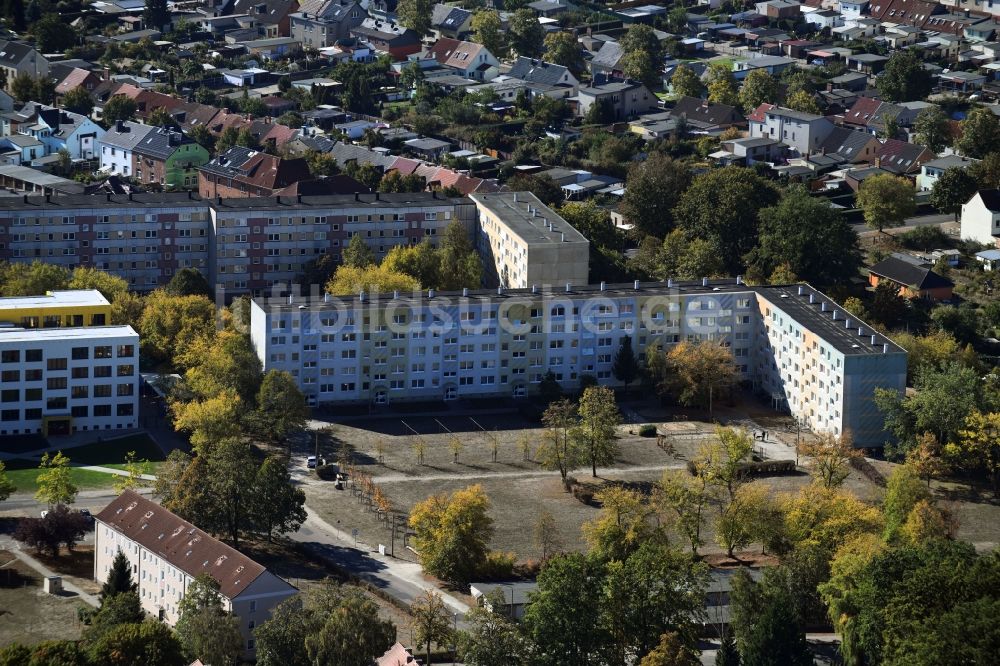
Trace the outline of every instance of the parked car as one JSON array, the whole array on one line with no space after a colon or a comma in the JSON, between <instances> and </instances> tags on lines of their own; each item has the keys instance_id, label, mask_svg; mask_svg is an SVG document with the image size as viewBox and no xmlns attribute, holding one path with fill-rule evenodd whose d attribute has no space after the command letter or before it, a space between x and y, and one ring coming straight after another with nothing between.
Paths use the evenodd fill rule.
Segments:
<instances>
[{"instance_id":1,"label":"parked car","mask_svg":"<svg viewBox=\"0 0 1000 666\"><path fill-rule=\"evenodd\" d=\"M90 510L86 508L80 508L79 512L86 520L90 524L94 523L94 518Z\"/></svg>"},{"instance_id":2,"label":"parked car","mask_svg":"<svg viewBox=\"0 0 1000 666\"><path fill-rule=\"evenodd\" d=\"M307 469L315 469L317 465L317 460L316 456L308 456L307 461Z\"/></svg>"}]
</instances>

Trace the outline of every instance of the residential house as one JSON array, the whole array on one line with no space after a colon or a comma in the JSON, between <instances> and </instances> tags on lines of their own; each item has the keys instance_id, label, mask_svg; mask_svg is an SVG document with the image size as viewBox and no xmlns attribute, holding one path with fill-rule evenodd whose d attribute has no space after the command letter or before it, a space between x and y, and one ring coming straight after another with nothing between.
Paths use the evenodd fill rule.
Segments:
<instances>
[{"instance_id":1,"label":"residential house","mask_svg":"<svg viewBox=\"0 0 1000 666\"><path fill-rule=\"evenodd\" d=\"M783 71L795 65L796 60L790 57L778 56L761 56L752 58L748 60L741 60L734 63L734 68L733 75L738 80L742 80L748 76L750 72L756 69L762 69L772 75L777 76Z\"/></svg>"},{"instance_id":2,"label":"residential house","mask_svg":"<svg viewBox=\"0 0 1000 666\"><path fill-rule=\"evenodd\" d=\"M94 157L97 142L103 135L105 130L88 118L80 114L41 104L28 103L18 113L27 120L18 125L18 132L36 138L45 145L48 155L65 149L73 159L90 159Z\"/></svg>"},{"instance_id":3,"label":"residential house","mask_svg":"<svg viewBox=\"0 0 1000 666\"><path fill-rule=\"evenodd\" d=\"M514 620L521 620L530 600L530 596L538 591L538 584L534 581L509 581L505 582L474 582L469 585L470 594L476 602L478 606L492 613ZM502 595L504 600L502 605L495 604L492 597Z\"/></svg>"},{"instance_id":4,"label":"residential house","mask_svg":"<svg viewBox=\"0 0 1000 666\"><path fill-rule=\"evenodd\" d=\"M530 83L566 87L576 90L579 86L579 80L564 66L521 56L515 62L511 68L505 75L510 78L526 81Z\"/></svg>"},{"instance_id":5,"label":"residential house","mask_svg":"<svg viewBox=\"0 0 1000 666\"><path fill-rule=\"evenodd\" d=\"M290 36L299 41L305 46L318 49L331 46L338 41L349 37L351 29L360 26L367 16L365 10L357 3L352 0L301 0L298 12L290 13Z\"/></svg>"},{"instance_id":6,"label":"residential house","mask_svg":"<svg viewBox=\"0 0 1000 666\"><path fill-rule=\"evenodd\" d=\"M60 96L63 96L75 88L82 88L90 94L102 80L101 75L96 72L81 68L73 68L56 86L55 93Z\"/></svg>"},{"instance_id":7,"label":"residential house","mask_svg":"<svg viewBox=\"0 0 1000 666\"><path fill-rule=\"evenodd\" d=\"M801 4L794 2L789 2L786 0L769 0L766 2L756 2L755 7L757 12L772 20L793 19L798 18L800 14Z\"/></svg>"},{"instance_id":8,"label":"residential house","mask_svg":"<svg viewBox=\"0 0 1000 666\"><path fill-rule=\"evenodd\" d=\"M869 285L874 288L884 281L888 282L898 287L899 295L904 298L915 299L919 298L934 301L950 301L953 294L954 282L934 272L929 264L917 264L906 261L894 256L889 256L868 269L869 275Z\"/></svg>"},{"instance_id":9,"label":"residential house","mask_svg":"<svg viewBox=\"0 0 1000 666\"><path fill-rule=\"evenodd\" d=\"M431 28L433 36L437 38L450 38L458 40L465 40L472 34L471 23L473 16L473 12L457 6L437 2L433 7L431 19Z\"/></svg>"},{"instance_id":10,"label":"residential house","mask_svg":"<svg viewBox=\"0 0 1000 666\"><path fill-rule=\"evenodd\" d=\"M581 87L578 91L578 101L577 114L585 117L594 105L602 105L606 107L609 117L616 121L630 119L658 108L658 99L644 84L627 81L613 81L607 83L585 87Z\"/></svg>"},{"instance_id":11,"label":"residential house","mask_svg":"<svg viewBox=\"0 0 1000 666\"><path fill-rule=\"evenodd\" d=\"M807 155L818 150L824 141L835 127L826 117L763 103L748 117L750 136L756 138L760 137L777 139L788 145L793 152L800 155Z\"/></svg>"},{"instance_id":12,"label":"residential house","mask_svg":"<svg viewBox=\"0 0 1000 666\"><path fill-rule=\"evenodd\" d=\"M622 69L622 61L624 54L620 45L617 41L607 41L602 44L589 63L589 68L593 79L598 82L606 80L626 78Z\"/></svg>"},{"instance_id":13,"label":"residential house","mask_svg":"<svg viewBox=\"0 0 1000 666\"><path fill-rule=\"evenodd\" d=\"M5 73L8 87L19 74L26 74L33 77L49 74L49 61L40 53L30 46L22 42L7 40L0 40L0 69Z\"/></svg>"},{"instance_id":14,"label":"residential house","mask_svg":"<svg viewBox=\"0 0 1000 666\"><path fill-rule=\"evenodd\" d=\"M882 144L872 135L866 132L846 127L834 127L820 145L819 152L824 155L841 158L838 163L858 164L863 163L873 163Z\"/></svg>"},{"instance_id":15,"label":"residential house","mask_svg":"<svg viewBox=\"0 0 1000 666\"><path fill-rule=\"evenodd\" d=\"M426 159L439 160L443 154L449 151L452 146L449 142L427 137L410 139L404 142L406 149Z\"/></svg>"},{"instance_id":16,"label":"residential house","mask_svg":"<svg viewBox=\"0 0 1000 666\"><path fill-rule=\"evenodd\" d=\"M1000 248L1000 190L980 190L965 204L961 208L961 221L960 234L962 239L968 239Z\"/></svg>"},{"instance_id":17,"label":"residential house","mask_svg":"<svg viewBox=\"0 0 1000 666\"><path fill-rule=\"evenodd\" d=\"M0 152L3 156L2 162L6 165L20 165L31 162L36 159L43 157L47 154L45 145L37 138L24 134L14 134L0 138Z\"/></svg>"},{"instance_id":18,"label":"residential house","mask_svg":"<svg viewBox=\"0 0 1000 666\"><path fill-rule=\"evenodd\" d=\"M922 164L935 158L935 154L924 146L895 139L886 139L876 151L875 166L886 170L898 175L909 175L919 172Z\"/></svg>"},{"instance_id":19,"label":"residential house","mask_svg":"<svg viewBox=\"0 0 1000 666\"><path fill-rule=\"evenodd\" d=\"M100 157L100 168L102 172L128 177L134 176L134 161L133 152L137 144L156 128L153 126L129 121L119 120L105 132L104 136L98 141L98 149Z\"/></svg>"},{"instance_id":20,"label":"residential house","mask_svg":"<svg viewBox=\"0 0 1000 666\"><path fill-rule=\"evenodd\" d=\"M369 44L376 52L388 54L392 59L397 61L404 60L410 55L417 53L421 50L421 42L419 36L413 31L393 22L370 18L366 18L358 25L351 28L349 34L359 40Z\"/></svg>"},{"instance_id":21,"label":"residential house","mask_svg":"<svg viewBox=\"0 0 1000 666\"><path fill-rule=\"evenodd\" d=\"M887 56L868 53L860 53L846 57L847 68L873 76L879 74L884 68L889 59Z\"/></svg>"},{"instance_id":22,"label":"residential house","mask_svg":"<svg viewBox=\"0 0 1000 666\"><path fill-rule=\"evenodd\" d=\"M673 137L682 129L686 130L685 123L678 118L673 116L669 110L656 113L644 114L629 123L629 130L648 141Z\"/></svg>"},{"instance_id":23,"label":"residential house","mask_svg":"<svg viewBox=\"0 0 1000 666\"><path fill-rule=\"evenodd\" d=\"M168 190L177 189L194 189L198 183L197 169L211 158L205 148L182 133L168 128L157 127L136 144L132 150L133 158L133 174L137 182L159 185Z\"/></svg>"},{"instance_id":24,"label":"residential house","mask_svg":"<svg viewBox=\"0 0 1000 666\"><path fill-rule=\"evenodd\" d=\"M428 55L443 67L453 70L458 74L466 78L482 81L490 81L499 74L499 60L484 46L475 42L461 41L450 38L442 37L428 50Z\"/></svg>"},{"instance_id":25,"label":"residential house","mask_svg":"<svg viewBox=\"0 0 1000 666\"><path fill-rule=\"evenodd\" d=\"M841 0L839 4L839 9L842 16L846 19L851 19L860 18L867 11L869 0Z\"/></svg>"},{"instance_id":26,"label":"residential house","mask_svg":"<svg viewBox=\"0 0 1000 666\"><path fill-rule=\"evenodd\" d=\"M953 168L958 168L965 169L977 163L979 160L954 154L937 158L923 163L920 168L920 173L916 178L916 183L918 191L930 191L933 187L939 177L947 170Z\"/></svg>"},{"instance_id":27,"label":"residential house","mask_svg":"<svg viewBox=\"0 0 1000 666\"><path fill-rule=\"evenodd\" d=\"M981 90L986 82L987 78L986 76L977 72L953 71L939 73L938 78L943 89L949 90L960 93L971 93Z\"/></svg>"},{"instance_id":28,"label":"residential house","mask_svg":"<svg viewBox=\"0 0 1000 666\"><path fill-rule=\"evenodd\" d=\"M275 37L242 42L250 56L254 56L266 60L277 60L302 50L302 43L294 38L288 37Z\"/></svg>"},{"instance_id":29,"label":"residential house","mask_svg":"<svg viewBox=\"0 0 1000 666\"><path fill-rule=\"evenodd\" d=\"M668 110L669 115L676 119L683 119L689 130L710 134L717 134L731 127L741 127L746 125L746 119L740 110L735 107L723 104L712 103L704 99L682 96L676 100L673 107Z\"/></svg>"},{"instance_id":30,"label":"residential house","mask_svg":"<svg viewBox=\"0 0 1000 666\"><path fill-rule=\"evenodd\" d=\"M277 192L299 181L312 179L307 164L304 158L283 159L276 156L242 147L234 146L224 153L205 163L198 170L198 192L204 197L216 197L231 198L272 196Z\"/></svg>"},{"instance_id":31,"label":"residential house","mask_svg":"<svg viewBox=\"0 0 1000 666\"><path fill-rule=\"evenodd\" d=\"M171 626L178 622L181 602L197 575L208 574L217 581L224 608L238 618L244 649L244 658L251 660L255 657L254 629L269 619L272 609L284 600L297 594L297 589L248 557L136 492L127 489L95 516L94 579L99 583L105 581L118 554L122 553L128 560L143 610Z\"/></svg>"},{"instance_id":32,"label":"residential house","mask_svg":"<svg viewBox=\"0 0 1000 666\"><path fill-rule=\"evenodd\" d=\"M805 23L815 26L817 30L823 30L836 28L844 25L845 21L844 16L839 12L832 10L819 10L802 14Z\"/></svg>"},{"instance_id":33,"label":"residential house","mask_svg":"<svg viewBox=\"0 0 1000 666\"><path fill-rule=\"evenodd\" d=\"M223 13L227 15L238 15L250 17L257 24L263 36L269 38L290 36L290 15L299 9L299 0L230 0Z\"/></svg>"},{"instance_id":34,"label":"residential house","mask_svg":"<svg viewBox=\"0 0 1000 666\"><path fill-rule=\"evenodd\" d=\"M1000 270L1000 249L991 249L978 252L974 255L980 263L985 271L995 271Z\"/></svg>"},{"instance_id":35,"label":"residential house","mask_svg":"<svg viewBox=\"0 0 1000 666\"><path fill-rule=\"evenodd\" d=\"M884 22L909 25L920 28L935 29L927 27L929 19L934 15L946 13L946 7L930 0L871 0L869 13L872 18L880 22Z\"/></svg>"},{"instance_id":36,"label":"residential house","mask_svg":"<svg viewBox=\"0 0 1000 666\"><path fill-rule=\"evenodd\" d=\"M724 165L731 165L736 164L744 166L751 166L757 162L774 163L783 160L789 148L778 139L762 138L746 138L727 140L720 143L721 151L709 155Z\"/></svg>"}]
</instances>

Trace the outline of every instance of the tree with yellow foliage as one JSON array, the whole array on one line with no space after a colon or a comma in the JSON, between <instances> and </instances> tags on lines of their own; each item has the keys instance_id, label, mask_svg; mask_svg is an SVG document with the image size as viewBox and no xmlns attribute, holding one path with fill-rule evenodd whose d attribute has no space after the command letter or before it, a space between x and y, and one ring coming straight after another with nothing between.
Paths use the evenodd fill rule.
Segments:
<instances>
[{"instance_id":1,"label":"tree with yellow foliage","mask_svg":"<svg viewBox=\"0 0 1000 666\"><path fill-rule=\"evenodd\" d=\"M912 468L917 475L926 481L928 489L932 480L950 473L950 465L944 457L942 448L934 434L929 432L925 432L917 438L916 445L906 452L906 465Z\"/></svg>"},{"instance_id":2,"label":"tree with yellow foliage","mask_svg":"<svg viewBox=\"0 0 1000 666\"><path fill-rule=\"evenodd\" d=\"M704 340L697 342L683 341L672 348L666 355L666 365L656 365L666 372L657 377L659 392L674 393L683 404L688 405L706 406L709 412L709 419L712 418L714 397L720 392L730 387L735 383L737 376L736 367L731 350L714 341Z\"/></svg>"},{"instance_id":3,"label":"tree with yellow foliage","mask_svg":"<svg viewBox=\"0 0 1000 666\"><path fill-rule=\"evenodd\" d=\"M370 294L374 292L389 293L394 291L409 292L419 291L421 284L411 276L404 273L394 271L383 264L378 266L372 265L361 267L342 265L338 268L326 286L327 291L333 295L346 295L357 294L363 291Z\"/></svg>"},{"instance_id":4,"label":"tree with yellow foliage","mask_svg":"<svg viewBox=\"0 0 1000 666\"><path fill-rule=\"evenodd\" d=\"M237 436L241 433L241 421L244 415L244 404L237 394L228 391L224 391L216 396L199 401L183 402L175 402L170 405L174 415L174 426L176 430L189 432L191 443L198 454L207 453L216 442L226 438Z\"/></svg>"},{"instance_id":5,"label":"tree with yellow foliage","mask_svg":"<svg viewBox=\"0 0 1000 666\"><path fill-rule=\"evenodd\" d=\"M434 495L414 506L410 513L409 526L415 531L414 544L424 568L427 572L455 585L463 585L473 580L480 567L486 562L489 551L488 544L494 533L493 519L489 516L490 501L481 485L476 484L456 491L449 495Z\"/></svg>"},{"instance_id":6,"label":"tree with yellow foliage","mask_svg":"<svg viewBox=\"0 0 1000 666\"><path fill-rule=\"evenodd\" d=\"M852 460L861 457L861 452L853 447L852 438L846 433L838 437L830 433L821 433L813 440L801 443L800 448L801 453L810 459L807 465L816 483L827 489L838 487L843 484L850 473Z\"/></svg>"},{"instance_id":7,"label":"tree with yellow foliage","mask_svg":"<svg viewBox=\"0 0 1000 666\"><path fill-rule=\"evenodd\" d=\"M963 427L959 432L959 442L945 446L945 452L963 467L982 470L988 475L995 496L1000 498L1000 413L983 413L975 409L966 419Z\"/></svg>"},{"instance_id":8,"label":"tree with yellow foliage","mask_svg":"<svg viewBox=\"0 0 1000 666\"><path fill-rule=\"evenodd\" d=\"M171 361L181 352L189 348L194 341L203 336L212 334L215 327L215 306L209 299L202 296L172 296L161 290L156 290L145 297L139 331L144 355L158 361Z\"/></svg>"},{"instance_id":9,"label":"tree with yellow foliage","mask_svg":"<svg viewBox=\"0 0 1000 666\"><path fill-rule=\"evenodd\" d=\"M176 361L187 369L184 376L187 387L197 396L203 399L212 397L226 391L234 392L247 404L254 400L262 379L261 363L250 342L249 336L231 329L201 335L178 354Z\"/></svg>"},{"instance_id":10,"label":"tree with yellow foliage","mask_svg":"<svg viewBox=\"0 0 1000 666\"><path fill-rule=\"evenodd\" d=\"M648 541L661 538L662 534L653 524L650 519L653 514L653 509L642 494L637 491L617 486L609 486L595 494L595 498L602 506L597 518L583 524L583 534L593 554L605 560L624 560L641 545Z\"/></svg>"}]
</instances>

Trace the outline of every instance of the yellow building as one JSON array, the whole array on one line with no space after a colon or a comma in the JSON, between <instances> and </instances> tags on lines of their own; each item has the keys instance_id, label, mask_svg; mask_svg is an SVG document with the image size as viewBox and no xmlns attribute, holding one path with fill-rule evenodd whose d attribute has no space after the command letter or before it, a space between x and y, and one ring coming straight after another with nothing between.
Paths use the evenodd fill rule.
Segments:
<instances>
[{"instance_id":1,"label":"yellow building","mask_svg":"<svg viewBox=\"0 0 1000 666\"><path fill-rule=\"evenodd\" d=\"M54 291L42 296L0 298L0 326L8 325L26 329L70 327L101 326L109 325L111 316L111 304L98 290L73 290L71 291Z\"/></svg>"}]
</instances>

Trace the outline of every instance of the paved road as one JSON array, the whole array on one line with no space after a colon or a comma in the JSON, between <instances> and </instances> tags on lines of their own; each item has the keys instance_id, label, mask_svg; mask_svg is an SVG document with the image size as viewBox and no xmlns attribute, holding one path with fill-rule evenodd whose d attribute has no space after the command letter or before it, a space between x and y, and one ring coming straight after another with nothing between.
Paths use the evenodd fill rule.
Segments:
<instances>
[{"instance_id":1,"label":"paved road","mask_svg":"<svg viewBox=\"0 0 1000 666\"><path fill-rule=\"evenodd\" d=\"M934 226L954 222L954 215L950 214L934 214L915 216L907 219L904 224L904 227L909 228L924 226ZM852 224L859 231L863 230L867 226L861 221Z\"/></svg>"},{"instance_id":2,"label":"paved road","mask_svg":"<svg viewBox=\"0 0 1000 666\"><path fill-rule=\"evenodd\" d=\"M293 539L303 544L318 556L332 562L382 590L401 602L408 604L425 591L432 590L441 593L444 601L461 618L468 612L469 606L459 599L442 591L438 587L424 579L421 567L417 564L380 555L367 544L361 543L356 548L354 538L349 534L329 524L307 507L307 519L298 532L289 536ZM396 547L402 548L401 542L397 542ZM460 618L459 627L463 626Z\"/></svg>"}]
</instances>

